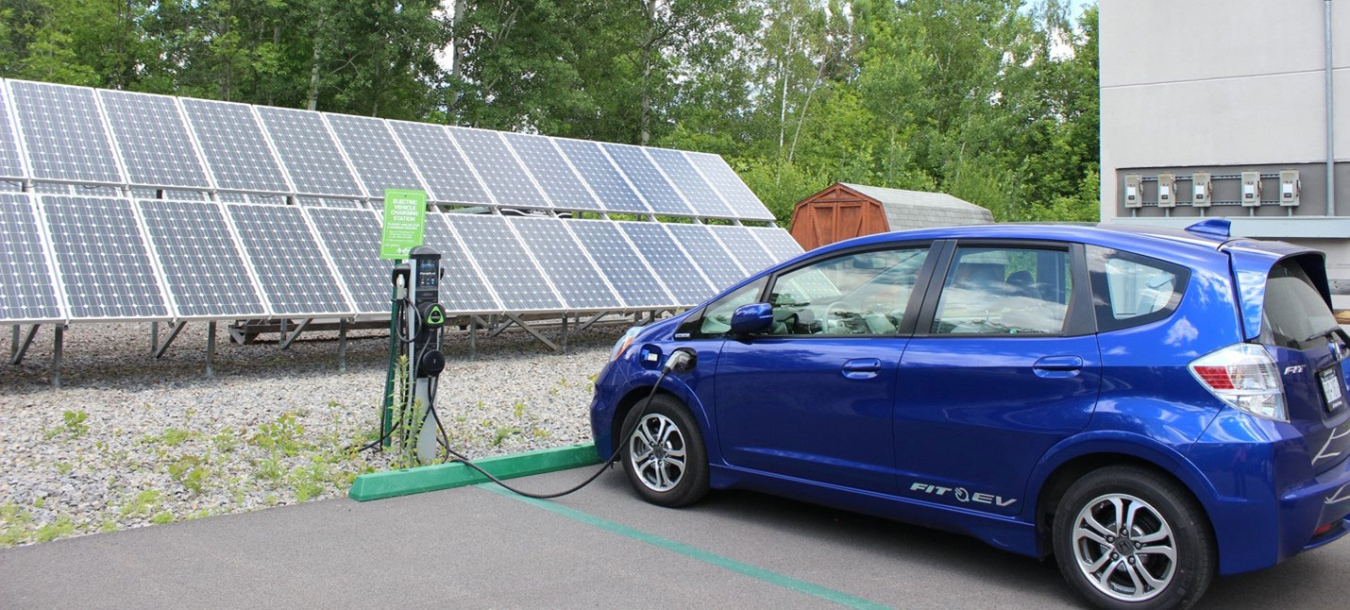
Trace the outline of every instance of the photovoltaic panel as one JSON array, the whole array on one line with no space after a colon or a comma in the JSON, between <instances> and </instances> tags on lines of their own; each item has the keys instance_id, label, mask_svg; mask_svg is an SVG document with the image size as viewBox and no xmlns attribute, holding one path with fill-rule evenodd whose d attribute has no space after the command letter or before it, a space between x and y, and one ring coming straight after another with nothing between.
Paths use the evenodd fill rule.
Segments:
<instances>
[{"instance_id":1,"label":"photovoltaic panel","mask_svg":"<svg viewBox=\"0 0 1350 610\"><path fill-rule=\"evenodd\" d=\"M534 185L526 172L516 160L498 132L464 128L446 128L459 147L499 204L504 206L549 207L548 202Z\"/></svg>"},{"instance_id":2,"label":"photovoltaic panel","mask_svg":"<svg viewBox=\"0 0 1350 610\"><path fill-rule=\"evenodd\" d=\"M209 188L210 184L204 169L190 138L173 97L121 91L99 90L99 94L130 183L158 187L188 187Z\"/></svg>"},{"instance_id":3,"label":"photovoltaic panel","mask_svg":"<svg viewBox=\"0 0 1350 610\"><path fill-rule=\"evenodd\" d=\"M273 192L287 192L291 190L278 162L272 152L250 106L241 104L183 98L181 102L190 127L199 142L208 167L219 189Z\"/></svg>"},{"instance_id":4,"label":"photovoltaic panel","mask_svg":"<svg viewBox=\"0 0 1350 610\"><path fill-rule=\"evenodd\" d=\"M749 227L739 226L709 225L709 228L724 246L745 270L749 274L756 273L779 262L777 258L771 255L750 232Z\"/></svg>"},{"instance_id":5,"label":"photovoltaic panel","mask_svg":"<svg viewBox=\"0 0 1350 610\"><path fill-rule=\"evenodd\" d=\"M555 142L592 190L599 197L602 207L608 211L645 213L651 211L629 186L622 175L609 160L596 142L558 138L553 138Z\"/></svg>"},{"instance_id":6,"label":"photovoltaic panel","mask_svg":"<svg viewBox=\"0 0 1350 610\"><path fill-rule=\"evenodd\" d=\"M429 190L428 197L430 201L470 204L492 204L491 199L451 141L445 129L439 125L398 121L388 121L389 126L397 136L420 173Z\"/></svg>"},{"instance_id":7,"label":"photovoltaic panel","mask_svg":"<svg viewBox=\"0 0 1350 610\"><path fill-rule=\"evenodd\" d=\"M54 183L39 182L34 184L34 192L41 194L63 195L73 193L73 185Z\"/></svg>"},{"instance_id":8,"label":"photovoltaic panel","mask_svg":"<svg viewBox=\"0 0 1350 610\"><path fill-rule=\"evenodd\" d=\"M18 146L18 140L12 124L7 99L9 95L7 89L0 82L0 178L8 178L23 179L25 175Z\"/></svg>"},{"instance_id":9,"label":"photovoltaic panel","mask_svg":"<svg viewBox=\"0 0 1350 610\"><path fill-rule=\"evenodd\" d=\"M265 317L267 313L262 300L250 278L243 256L231 235L222 209L217 203L156 200L141 200L136 203L144 220L153 251L158 261L178 317L191 318Z\"/></svg>"},{"instance_id":10,"label":"photovoltaic panel","mask_svg":"<svg viewBox=\"0 0 1350 610\"><path fill-rule=\"evenodd\" d=\"M665 231L659 223L649 222L618 222L617 224L627 235L644 259L650 264L664 284L681 305L691 305L699 303L713 294L714 290L703 277L694 263L680 249L676 243Z\"/></svg>"},{"instance_id":11,"label":"photovoltaic panel","mask_svg":"<svg viewBox=\"0 0 1350 610\"><path fill-rule=\"evenodd\" d=\"M93 89L69 86L9 80L15 108L33 179L87 182L122 183L122 177L114 157Z\"/></svg>"},{"instance_id":12,"label":"photovoltaic panel","mask_svg":"<svg viewBox=\"0 0 1350 610\"><path fill-rule=\"evenodd\" d=\"M652 307L682 305L667 292L661 283L644 264L642 259L629 244L614 222L602 220L568 220L563 223L579 240L611 284L629 307Z\"/></svg>"},{"instance_id":13,"label":"photovoltaic panel","mask_svg":"<svg viewBox=\"0 0 1350 610\"><path fill-rule=\"evenodd\" d=\"M511 231L505 218L497 216L462 214L446 214L442 216L462 241L468 254L472 257L506 310L517 312L566 309L565 304L560 301L524 247Z\"/></svg>"},{"instance_id":14,"label":"photovoltaic panel","mask_svg":"<svg viewBox=\"0 0 1350 610\"><path fill-rule=\"evenodd\" d=\"M323 198L322 202L324 207L344 209L365 209L359 201L347 199ZM378 197L376 205L382 210L383 208L383 192Z\"/></svg>"},{"instance_id":15,"label":"photovoltaic panel","mask_svg":"<svg viewBox=\"0 0 1350 610\"><path fill-rule=\"evenodd\" d=\"M256 106L258 115L297 191L302 194L359 197L363 194L336 145L330 136L319 113L310 111L263 106Z\"/></svg>"},{"instance_id":16,"label":"photovoltaic panel","mask_svg":"<svg viewBox=\"0 0 1350 610\"><path fill-rule=\"evenodd\" d=\"M441 302L448 312L483 313L501 311L502 307L497 301L471 262L458 239L450 230L444 219L445 214L427 214L423 244L441 253L441 264L444 274L441 280L440 293Z\"/></svg>"},{"instance_id":17,"label":"photovoltaic panel","mask_svg":"<svg viewBox=\"0 0 1350 610\"><path fill-rule=\"evenodd\" d=\"M424 190L422 183L401 151L384 121L379 119L338 114L322 114L323 119L327 122L357 173L370 197L383 199L385 189L401 189Z\"/></svg>"},{"instance_id":18,"label":"photovoltaic panel","mask_svg":"<svg viewBox=\"0 0 1350 610\"><path fill-rule=\"evenodd\" d=\"M281 316L310 317L347 314L352 311L304 218L300 206L228 204L226 208L246 250L246 256L261 284L266 299L274 314Z\"/></svg>"},{"instance_id":19,"label":"photovoltaic panel","mask_svg":"<svg viewBox=\"0 0 1350 610\"><path fill-rule=\"evenodd\" d=\"M607 286L604 279L590 262L583 251L563 225L565 221L555 218L529 218L519 217L508 219L565 301L573 309L621 308L625 305Z\"/></svg>"},{"instance_id":20,"label":"photovoltaic panel","mask_svg":"<svg viewBox=\"0 0 1350 610\"><path fill-rule=\"evenodd\" d=\"M323 198L299 196L295 198L298 205L305 207L324 207L324 202Z\"/></svg>"},{"instance_id":21,"label":"photovoltaic panel","mask_svg":"<svg viewBox=\"0 0 1350 610\"><path fill-rule=\"evenodd\" d=\"M655 148L645 148L644 150L684 196L686 201L693 207L696 214L705 217L732 218L737 217L698 172L694 168L681 151Z\"/></svg>"},{"instance_id":22,"label":"photovoltaic panel","mask_svg":"<svg viewBox=\"0 0 1350 610\"><path fill-rule=\"evenodd\" d=\"M505 136L510 146L517 154L551 200L554 207L578 210L599 210L600 206L556 148L550 138L540 136L512 133L506 133Z\"/></svg>"},{"instance_id":23,"label":"photovoltaic panel","mask_svg":"<svg viewBox=\"0 0 1350 610\"><path fill-rule=\"evenodd\" d=\"M689 215L694 212L685 204L680 195L660 173L641 148L635 146L606 143L601 145L646 201L651 209L659 214Z\"/></svg>"},{"instance_id":24,"label":"photovoltaic panel","mask_svg":"<svg viewBox=\"0 0 1350 610\"><path fill-rule=\"evenodd\" d=\"M34 204L30 196L22 194L0 194L0 321L7 323L35 323L60 320L62 316L49 257L45 250Z\"/></svg>"},{"instance_id":25,"label":"photovoltaic panel","mask_svg":"<svg viewBox=\"0 0 1350 610\"><path fill-rule=\"evenodd\" d=\"M309 217L348 291L358 314L389 313L390 307L392 261L380 258L381 226L378 217L369 210L320 209L308 208L303 211Z\"/></svg>"},{"instance_id":26,"label":"photovoltaic panel","mask_svg":"<svg viewBox=\"0 0 1350 610\"><path fill-rule=\"evenodd\" d=\"M747 272L740 267L734 259L712 235L707 226L690 224L662 223L666 229L694 260L695 264L703 271L705 276L715 284L715 288L719 291L732 285L747 277Z\"/></svg>"},{"instance_id":27,"label":"photovoltaic panel","mask_svg":"<svg viewBox=\"0 0 1350 610\"><path fill-rule=\"evenodd\" d=\"M803 248L786 230L776 227L749 227L751 232L778 262L782 262L798 256L804 252Z\"/></svg>"},{"instance_id":28,"label":"photovoltaic panel","mask_svg":"<svg viewBox=\"0 0 1350 610\"><path fill-rule=\"evenodd\" d=\"M773 216L758 198L741 179L719 155L704 153L686 152L685 154L691 163L704 177L730 207L732 211L738 218L760 220L774 220Z\"/></svg>"},{"instance_id":29,"label":"photovoltaic panel","mask_svg":"<svg viewBox=\"0 0 1350 610\"><path fill-rule=\"evenodd\" d=\"M130 318L153 319L171 316L158 280L154 272L149 252L129 200L122 199L57 196L42 196L41 207L51 234L57 269L71 318L88 320Z\"/></svg>"}]
</instances>

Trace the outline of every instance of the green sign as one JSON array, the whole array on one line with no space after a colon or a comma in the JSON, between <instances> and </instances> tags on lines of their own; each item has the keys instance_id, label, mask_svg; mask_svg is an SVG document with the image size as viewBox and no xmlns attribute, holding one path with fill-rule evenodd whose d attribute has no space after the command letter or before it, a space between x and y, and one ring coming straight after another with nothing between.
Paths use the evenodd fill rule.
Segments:
<instances>
[{"instance_id":1,"label":"green sign","mask_svg":"<svg viewBox=\"0 0 1350 610\"><path fill-rule=\"evenodd\" d=\"M426 206L426 193L419 190L386 189L385 193L384 220L380 254L381 259L400 259L407 258L411 249L423 244Z\"/></svg>"}]
</instances>

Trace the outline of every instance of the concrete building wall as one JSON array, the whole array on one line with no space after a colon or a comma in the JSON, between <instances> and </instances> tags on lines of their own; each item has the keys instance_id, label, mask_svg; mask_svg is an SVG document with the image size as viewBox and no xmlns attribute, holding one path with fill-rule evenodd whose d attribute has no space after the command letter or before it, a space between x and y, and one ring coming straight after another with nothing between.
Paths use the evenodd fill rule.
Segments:
<instances>
[{"instance_id":1,"label":"concrete building wall","mask_svg":"<svg viewBox=\"0 0 1350 610\"><path fill-rule=\"evenodd\" d=\"M1155 176L1160 173L1187 175L1197 170L1230 175L1244 170L1274 172L1280 169L1299 169L1304 187L1300 207L1291 220L1279 207L1262 207L1251 218L1241 206L1217 206L1205 211L1208 216L1233 216L1235 233L1305 243L1328 251L1331 277L1350 283L1350 109L1350 0L1333 1L1334 76L1337 179L1336 218L1327 218L1325 179L1326 139L1324 0L1100 0L1102 219L1181 227L1199 217L1199 210L1182 205L1169 212L1152 206L1133 212L1122 207L1123 175ZM1236 188L1216 182L1215 201L1223 200L1217 189ZM1350 298L1338 296L1338 306L1350 307ZM1177 201L1189 201L1189 191L1181 191ZM1268 188L1265 199L1276 198Z\"/></svg>"}]
</instances>

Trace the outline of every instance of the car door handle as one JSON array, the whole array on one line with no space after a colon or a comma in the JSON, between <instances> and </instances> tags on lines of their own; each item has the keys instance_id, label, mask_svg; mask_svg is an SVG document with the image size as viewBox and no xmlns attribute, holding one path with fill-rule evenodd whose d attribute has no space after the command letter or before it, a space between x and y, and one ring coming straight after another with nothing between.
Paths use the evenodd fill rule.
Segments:
<instances>
[{"instance_id":1,"label":"car door handle","mask_svg":"<svg viewBox=\"0 0 1350 610\"><path fill-rule=\"evenodd\" d=\"M845 362L842 368L842 373L846 378L853 379L868 379L876 377L881 368L881 363L879 359L875 358L865 358L863 359L854 359Z\"/></svg>"},{"instance_id":2,"label":"car door handle","mask_svg":"<svg viewBox=\"0 0 1350 610\"><path fill-rule=\"evenodd\" d=\"M1070 376L1083 368L1084 362L1082 358L1077 356L1049 356L1038 359L1033 365L1033 369L1039 376Z\"/></svg>"}]
</instances>

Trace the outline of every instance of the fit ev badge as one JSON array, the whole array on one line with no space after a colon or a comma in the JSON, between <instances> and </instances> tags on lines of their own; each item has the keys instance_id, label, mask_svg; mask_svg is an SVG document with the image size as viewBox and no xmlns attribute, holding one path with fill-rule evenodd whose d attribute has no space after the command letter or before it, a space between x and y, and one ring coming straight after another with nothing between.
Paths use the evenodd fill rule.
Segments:
<instances>
[{"instance_id":1,"label":"fit ev badge","mask_svg":"<svg viewBox=\"0 0 1350 610\"><path fill-rule=\"evenodd\" d=\"M937 496L947 497L948 493L958 501L962 503L976 503L1006 507L1018 501L1014 498L1005 499L1000 496L981 492L971 492L962 487L951 488L919 482L915 482L910 486L910 491L918 491Z\"/></svg>"}]
</instances>

